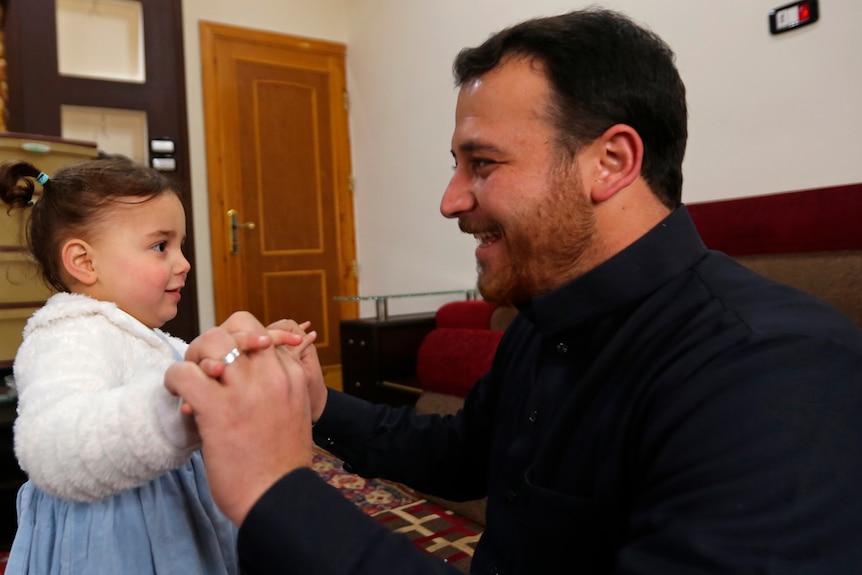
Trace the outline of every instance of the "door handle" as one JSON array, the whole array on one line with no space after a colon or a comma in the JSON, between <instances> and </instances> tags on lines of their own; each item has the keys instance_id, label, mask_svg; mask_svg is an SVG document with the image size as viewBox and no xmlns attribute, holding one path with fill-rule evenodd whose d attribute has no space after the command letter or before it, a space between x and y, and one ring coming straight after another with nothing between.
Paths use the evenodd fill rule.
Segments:
<instances>
[{"instance_id":1,"label":"door handle","mask_svg":"<svg viewBox=\"0 0 862 575\"><path fill-rule=\"evenodd\" d=\"M237 222L237 211L234 209L229 209L227 212L230 230L230 253L236 256L239 252L239 242L237 233L237 229L255 230L256 226L255 222L247 222L243 223Z\"/></svg>"}]
</instances>

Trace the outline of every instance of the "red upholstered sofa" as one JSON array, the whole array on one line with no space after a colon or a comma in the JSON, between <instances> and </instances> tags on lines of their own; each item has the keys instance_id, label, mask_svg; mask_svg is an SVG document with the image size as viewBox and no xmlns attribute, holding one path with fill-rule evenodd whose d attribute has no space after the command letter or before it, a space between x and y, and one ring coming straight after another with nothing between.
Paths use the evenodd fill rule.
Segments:
<instances>
[{"instance_id":1,"label":"red upholstered sofa","mask_svg":"<svg viewBox=\"0 0 862 575\"><path fill-rule=\"evenodd\" d=\"M707 247L724 252L758 273L808 292L834 305L862 326L862 224L862 183L692 204L687 208Z\"/></svg>"},{"instance_id":2,"label":"red upholstered sofa","mask_svg":"<svg viewBox=\"0 0 862 575\"><path fill-rule=\"evenodd\" d=\"M491 329L491 318L497 307L482 300L466 300L447 303L439 308L435 317L436 327L425 336L418 350L416 372L419 385L422 390L464 397L478 378L488 370L503 331Z\"/></svg>"},{"instance_id":3,"label":"red upholstered sofa","mask_svg":"<svg viewBox=\"0 0 862 575\"><path fill-rule=\"evenodd\" d=\"M435 328L426 335L417 352L416 378L422 391L417 406L418 411L452 413L463 403L463 399L474 384L489 368L505 328L517 312L514 308L499 307L482 300L464 300L446 303L437 310L435 318Z\"/></svg>"}]
</instances>

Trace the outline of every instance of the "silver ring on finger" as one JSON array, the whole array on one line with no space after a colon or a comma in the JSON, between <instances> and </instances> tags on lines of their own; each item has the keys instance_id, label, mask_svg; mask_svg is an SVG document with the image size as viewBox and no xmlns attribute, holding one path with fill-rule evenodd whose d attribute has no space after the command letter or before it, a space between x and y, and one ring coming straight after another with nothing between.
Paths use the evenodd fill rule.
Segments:
<instances>
[{"instance_id":1,"label":"silver ring on finger","mask_svg":"<svg viewBox=\"0 0 862 575\"><path fill-rule=\"evenodd\" d=\"M222 357L221 361L227 365L232 364L236 359L240 357L241 353L239 349L235 347Z\"/></svg>"}]
</instances>

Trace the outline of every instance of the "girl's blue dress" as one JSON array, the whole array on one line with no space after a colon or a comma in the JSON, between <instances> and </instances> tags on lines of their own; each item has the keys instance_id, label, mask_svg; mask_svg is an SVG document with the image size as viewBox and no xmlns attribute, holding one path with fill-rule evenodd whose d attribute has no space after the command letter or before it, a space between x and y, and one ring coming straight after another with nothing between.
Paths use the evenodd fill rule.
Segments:
<instances>
[{"instance_id":1,"label":"girl's blue dress","mask_svg":"<svg viewBox=\"0 0 862 575\"><path fill-rule=\"evenodd\" d=\"M167 473L144 485L96 502L84 503L57 498L42 491L28 481L19 491L17 503L19 526L6 568L6 575L85 575L94 574L141 575L235 575L239 573L236 551L236 529L216 507L206 481L202 457L198 450L184 467Z\"/></svg>"},{"instance_id":2,"label":"girl's blue dress","mask_svg":"<svg viewBox=\"0 0 862 575\"><path fill-rule=\"evenodd\" d=\"M95 502L79 502L59 498L44 492L28 480L20 489L17 498L18 527L4 575L239 575L236 545L237 529L218 509L210 492L200 451L195 451L188 463L143 485ZM182 361L182 356L174 349L175 360Z\"/></svg>"}]
</instances>

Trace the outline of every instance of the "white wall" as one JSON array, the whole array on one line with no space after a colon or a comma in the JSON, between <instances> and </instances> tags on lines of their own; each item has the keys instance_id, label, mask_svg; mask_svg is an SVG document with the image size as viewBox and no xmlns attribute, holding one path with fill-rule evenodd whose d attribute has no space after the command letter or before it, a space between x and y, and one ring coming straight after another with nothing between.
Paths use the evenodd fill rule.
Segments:
<instances>
[{"instance_id":1,"label":"white wall","mask_svg":"<svg viewBox=\"0 0 862 575\"><path fill-rule=\"evenodd\" d=\"M417 1L391 0L267 1L183 0L185 27L196 234L202 327L212 321L206 200L197 23L200 18L345 42L348 47L348 83L351 94L352 157L356 180L355 203L361 295L468 288L475 283L474 242L438 213L439 200L451 173L449 149L456 93L451 79L451 61L462 47L475 45L500 28L528 17L554 14L589 4L585 2L554 0L453 0ZM785 0L618 0L603 3L628 13L660 34L675 49L681 73L688 89L690 139L685 164L684 201L692 202L862 182L859 137L862 126L862 66L858 63L862 48L862 1L848 0L821 1L821 20L808 27L771 37L767 25L767 12ZM391 313L435 309L440 299L392 300ZM362 307L363 316L373 314L371 305Z\"/></svg>"}]
</instances>

